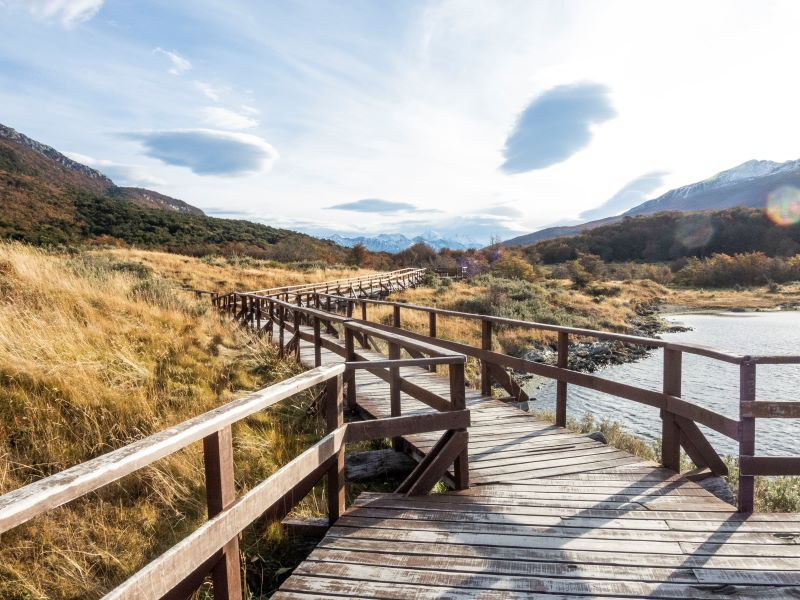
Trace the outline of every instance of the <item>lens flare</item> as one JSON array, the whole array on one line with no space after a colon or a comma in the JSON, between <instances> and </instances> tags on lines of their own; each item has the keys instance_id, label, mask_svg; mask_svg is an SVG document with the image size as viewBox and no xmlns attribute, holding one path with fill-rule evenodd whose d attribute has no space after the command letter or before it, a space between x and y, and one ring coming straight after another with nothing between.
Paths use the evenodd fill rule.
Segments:
<instances>
[{"instance_id":1,"label":"lens flare","mask_svg":"<svg viewBox=\"0 0 800 600\"><path fill-rule=\"evenodd\" d=\"M711 222L710 218L704 215L696 215L698 216L685 217L678 223L675 234L676 240L685 247L692 249L702 247L708 244L711 240L715 232L714 226Z\"/></svg>"},{"instance_id":2,"label":"lens flare","mask_svg":"<svg viewBox=\"0 0 800 600\"><path fill-rule=\"evenodd\" d=\"M788 185L784 185L770 192L767 199L766 208L767 214L772 221L779 225L786 226L795 224L800 222L800 189Z\"/></svg>"}]
</instances>

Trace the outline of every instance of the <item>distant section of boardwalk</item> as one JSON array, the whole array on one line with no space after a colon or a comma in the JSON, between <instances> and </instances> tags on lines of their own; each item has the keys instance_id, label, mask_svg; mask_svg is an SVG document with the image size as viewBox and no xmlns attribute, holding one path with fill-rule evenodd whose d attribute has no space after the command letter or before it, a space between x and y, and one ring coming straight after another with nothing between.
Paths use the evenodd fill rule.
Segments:
<instances>
[{"instance_id":1,"label":"distant section of boardwalk","mask_svg":"<svg viewBox=\"0 0 800 600\"><path fill-rule=\"evenodd\" d=\"M743 514L697 485L665 468L544 421L503 402L468 389L470 490L418 497L389 494L364 494L343 514L308 558L298 567L273 598L567 598L580 597L629 598L800 598L800 514ZM365 371L357 371L357 397L360 408L373 417L389 416L388 384ZM419 368L402 368L403 378L433 391L449 389L447 379ZM406 437L416 454L423 455L438 439L434 433ZM402 414L429 412L431 408L402 394ZM301 341L300 357L307 366L314 364L314 348ZM324 365L342 361L329 350L322 351Z\"/></svg>"}]
</instances>

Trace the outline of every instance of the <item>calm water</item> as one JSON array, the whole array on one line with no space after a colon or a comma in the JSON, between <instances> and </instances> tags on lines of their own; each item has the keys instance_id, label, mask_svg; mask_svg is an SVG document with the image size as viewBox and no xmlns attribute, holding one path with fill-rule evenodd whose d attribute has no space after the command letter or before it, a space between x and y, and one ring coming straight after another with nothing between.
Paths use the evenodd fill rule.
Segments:
<instances>
[{"instance_id":1,"label":"calm water","mask_svg":"<svg viewBox=\"0 0 800 600\"><path fill-rule=\"evenodd\" d=\"M664 340L699 344L739 354L800 354L800 311L764 313L736 313L686 314L668 317L669 321L693 328L690 332L666 334L662 336ZM684 353L683 358L683 398L738 420L738 366ZM618 421L635 433L651 439L660 438L661 426L657 409L570 384L568 388L568 417L579 417L586 412ZM775 455L800 455L800 420L778 419L758 419L756 434L757 453ZM800 401L800 365L758 365L756 399L761 400ZM640 387L661 391L663 352L658 350L639 362L604 368L594 374ZM555 409L555 383L549 382L537 390L529 390L533 408ZM714 446L721 454L736 454L738 450L736 442L700 426Z\"/></svg>"}]
</instances>

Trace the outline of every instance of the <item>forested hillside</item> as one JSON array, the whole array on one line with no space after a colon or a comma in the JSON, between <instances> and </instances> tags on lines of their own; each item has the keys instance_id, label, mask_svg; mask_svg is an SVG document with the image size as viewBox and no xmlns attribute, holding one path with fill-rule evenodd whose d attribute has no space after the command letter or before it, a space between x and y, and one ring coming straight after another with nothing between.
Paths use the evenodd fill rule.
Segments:
<instances>
[{"instance_id":1,"label":"forested hillside","mask_svg":"<svg viewBox=\"0 0 800 600\"><path fill-rule=\"evenodd\" d=\"M0 239L17 240L39 245L72 245L97 243L164 250L192 255L219 254L235 254L286 261L319 260L332 263L345 261L348 251L332 242L319 240L313 237L248 221L221 219L206 216L198 209L179 200L145 189L119 187L101 173L74 161L53 149L4 126L0 126Z\"/></svg>"},{"instance_id":2,"label":"forested hillside","mask_svg":"<svg viewBox=\"0 0 800 600\"><path fill-rule=\"evenodd\" d=\"M703 257L718 253L734 254L752 252L762 252L769 256L792 256L800 251L800 224L780 226L771 221L763 210L744 208L735 208L722 211L689 213L669 212L651 216L627 217L616 223L587 231L574 237L546 240L525 248L527 256L534 256L547 265L575 259L580 252L597 255L607 262L637 261L662 262L684 257Z\"/></svg>"}]
</instances>

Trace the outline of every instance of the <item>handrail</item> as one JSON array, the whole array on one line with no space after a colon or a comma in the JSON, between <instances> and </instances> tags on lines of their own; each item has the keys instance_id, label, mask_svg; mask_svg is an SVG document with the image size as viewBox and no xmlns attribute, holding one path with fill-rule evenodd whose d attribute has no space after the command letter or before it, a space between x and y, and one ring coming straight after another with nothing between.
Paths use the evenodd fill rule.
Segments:
<instances>
[{"instance_id":1,"label":"handrail","mask_svg":"<svg viewBox=\"0 0 800 600\"><path fill-rule=\"evenodd\" d=\"M345 278L320 282L315 282L276 287L263 290L256 290L245 293L264 295L268 296L278 294L312 291L316 291L318 288L347 285L355 284L366 281L387 280L405 275L409 275L413 273L424 273L426 269L414 268L409 267L389 272L383 272L365 275L353 278Z\"/></svg>"},{"instance_id":2,"label":"handrail","mask_svg":"<svg viewBox=\"0 0 800 600\"><path fill-rule=\"evenodd\" d=\"M345 372L344 364L317 368L250 394L174 426L8 493L0 497L0 534L40 514L83 496L144 467L246 417L264 409L282 400Z\"/></svg>"},{"instance_id":3,"label":"handrail","mask_svg":"<svg viewBox=\"0 0 800 600\"><path fill-rule=\"evenodd\" d=\"M755 371L758 364L800 364L800 356L784 355L761 356L739 355L696 344L670 342L639 336L553 325L369 298L354 299L339 295L316 293L312 301L320 306L325 298L329 307L344 304L352 315L354 301L362 305L362 322L377 328L448 348L479 360L481 365L481 392L489 396L493 383L499 383L513 397L524 401L528 398L505 369L545 376L556 381L556 425L566 426L568 385L579 385L661 409L662 423L662 465L677 471L680 467L680 451L682 446L697 466L709 468L715 475L727 474L727 467L697 426L704 425L738 442L740 470L738 506L741 512L752 512L754 499L754 475L800 475L800 457L755 456L755 418L800 418L800 402L778 402L755 401ZM570 336L610 340L664 349L663 387L661 392L636 387L567 368ZM739 416L738 420L681 399L681 365L683 352L737 365L740 371ZM558 333L557 366L552 366L516 358L491 350L494 326L520 327ZM437 337L437 315L481 322L481 348ZM402 310L420 311L429 315L429 335L403 329ZM393 326L366 321L368 304L393 307Z\"/></svg>"},{"instance_id":4,"label":"handrail","mask_svg":"<svg viewBox=\"0 0 800 600\"><path fill-rule=\"evenodd\" d=\"M467 433L470 417L464 401L463 379L451 382L452 405L444 412L429 414L393 415L389 418L353 423L344 423L343 375L363 365L338 364L333 366L319 367L248 395L121 448L0 496L0 534L18 526L47 511L83 496L203 439L209 520L105 596L106 599L183 598L199 587L210 572L213 576L215 599L230 600L242 597L238 541L239 533L262 515L278 521L311 490L319 479L327 475L328 510L330 523L335 522L345 509L344 445L365 440L441 431L446 432L431 453L436 459L419 463L397 490L408 495L427 494L452 462L456 487L463 489L468 486ZM328 433L318 442L239 498L235 498L232 424L280 401L321 383L325 384L325 408ZM414 364L446 362L463 373L464 356L454 356L417 360ZM388 367L395 372L407 361L375 361L374 368Z\"/></svg>"},{"instance_id":5,"label":"handrail","mask_svg":"<svg viewBox=\"0 0 800 600\"><path fill-rule=\"evenodd\" d=\"M598 339L611 340L637 345L672 349L716 359L733 364L740 364L745 357L697 344L678 343L640 336L580 328L561 326L538 322L529 321L464 312L412 304L374 299L358 299L359 302L366 302L377 305L383 305L418 311L427 313L492 323L497 325L501 325L569 334L581 337L593 337ZM316 293L321 297L328 297L340 301L352 301L352 298L330 294Z\"/></svg>"}]
</instances>

